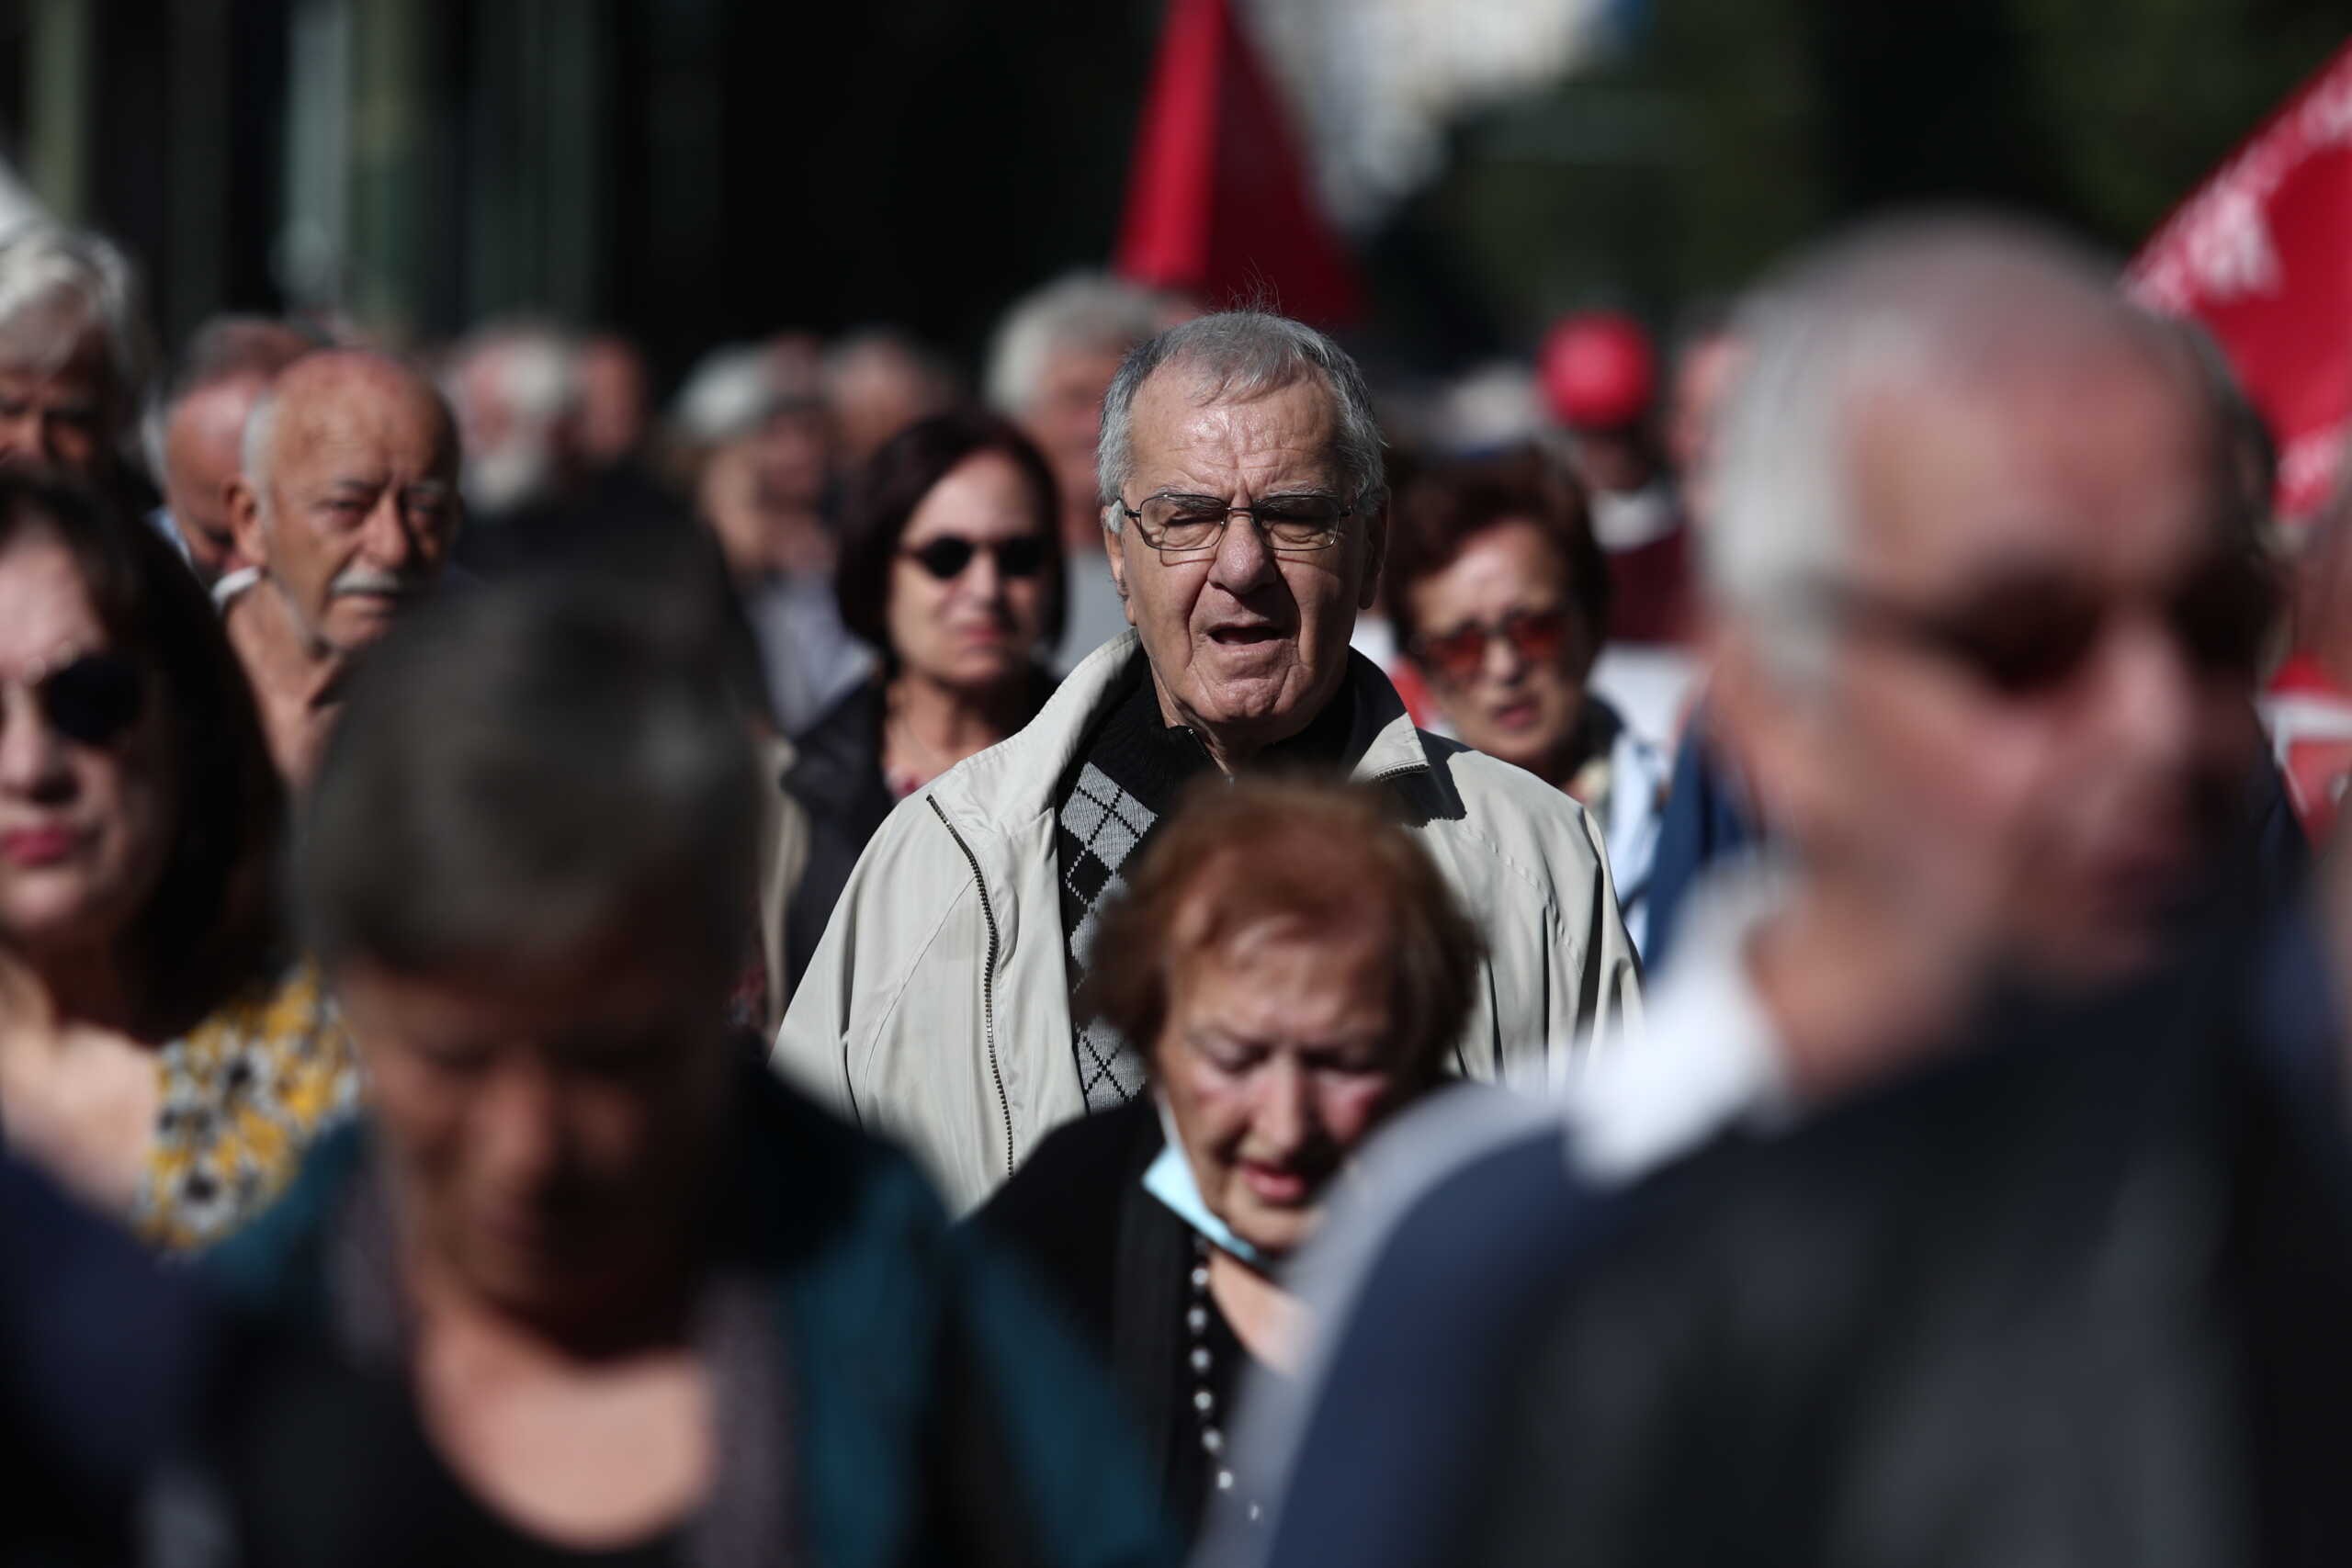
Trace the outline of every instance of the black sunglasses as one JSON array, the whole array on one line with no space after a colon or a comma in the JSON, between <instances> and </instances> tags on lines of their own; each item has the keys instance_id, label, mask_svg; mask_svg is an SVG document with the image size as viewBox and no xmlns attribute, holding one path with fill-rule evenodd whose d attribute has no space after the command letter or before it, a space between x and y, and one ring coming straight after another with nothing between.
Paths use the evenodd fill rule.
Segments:
<instances>
[{"instance_id":1,"label":"black sunglasses","mask_svg":"<svg viewBox=\"0 0 2352 1568\"><path fill-rule=\"evenodd\" d=\"M119 655L100 652L82 655L30 682L30 690L50 728L64 739L85 746L103 747L117 739L139 719L145 704L145 683L137 666Z\"/></svg>"},{"instance_id":2,"label":"black sunglasses","mask_svg":"<svg viewBox=\"0 0 2352 1568\"><path fill-rule=\"evenodd\" d=\"M1026 580L1039 575L1046 562L1046 543L1033 535L988 544L956 536L939 536L918 547L902 552L935 579L945 583L960 577L981 549L992 554L999 574L1012 580Z\"/></svg>"}]
</instances>

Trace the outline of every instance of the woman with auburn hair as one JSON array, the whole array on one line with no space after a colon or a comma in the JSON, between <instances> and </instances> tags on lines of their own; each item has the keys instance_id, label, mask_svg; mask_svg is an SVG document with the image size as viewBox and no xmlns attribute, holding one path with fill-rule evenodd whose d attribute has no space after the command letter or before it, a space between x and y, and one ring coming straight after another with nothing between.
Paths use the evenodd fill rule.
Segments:
<instances>
[{"instance_id":1,"label":"woman with auburn hair","mask_svg":"<svg viewBox=\"0 0 2352 1568\"><path fill-rule=\"evenodd\" d=\"M1153 1092L1054 1132L972 1222L1029 1258L1109 1358L1141 1427L1170 1515L1195 1528L1212 1503L1260 1517L1272 1478L1238 1473L1229 1452L1233 1400L1254 1367L1295 1371L1311 1326L1285 1275L1365 1139L1396 1111L1437 1088L1471 1003L1481 945L1442 875L1375 794L1345 784L1246 778L1200 786L1147 851L1126 894L1104 918L1081 1002L1147 1050Z\"/></svg>"}]
</instances>

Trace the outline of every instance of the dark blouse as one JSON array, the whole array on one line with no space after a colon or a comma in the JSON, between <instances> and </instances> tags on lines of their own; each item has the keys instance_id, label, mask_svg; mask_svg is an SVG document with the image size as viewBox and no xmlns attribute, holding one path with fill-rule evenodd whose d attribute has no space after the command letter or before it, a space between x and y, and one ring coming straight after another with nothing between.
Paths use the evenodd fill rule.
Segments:
<instances>
[{"instance_id":1,"label":"dark blouse","mask_svg":"<svg viewBox=\"0 0 2352 1568\"><path fill-rule=\"evenodd\" d=\"M1193 1394L1203 1381L1191 1365L1194 1341L1185 1315L1196 1300L1190 1280L1196 1259L1193 1229L1142 1187L1142 1177L1165 1143L1155 1100L1147 1094L1122 1107L1080 1119L1052 1133L969 1223L1026 1262L1112 1368L1170 1513L1189 1540L1197 1534L1220 1467L1204 1450ZM1229 1443L1234 1428L1232 1400L1256 1365L1205 1292L1196 1298L1207 1309L1202 1341L1209 1350L1213 1423ZM1264 1498L1247 1475L1236 1475L1235 1489L1243 1500Z\"/></svg>"}]
</instances>

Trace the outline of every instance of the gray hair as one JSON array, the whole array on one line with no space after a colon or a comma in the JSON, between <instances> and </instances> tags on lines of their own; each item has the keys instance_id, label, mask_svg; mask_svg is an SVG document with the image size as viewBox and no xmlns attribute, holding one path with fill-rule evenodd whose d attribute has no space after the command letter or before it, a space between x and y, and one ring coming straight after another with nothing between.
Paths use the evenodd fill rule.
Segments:
<instances>
[{"instance_id":1,"label":"gray hair","mask_svg":"<svg viewBox=\"0 0 2352 1568\"><path fill-rule=\"evenodd\" d=\"M1356 362L1326 335L1300 322L1264 310L1238 310L1200 316L1152 337L1127 354L1103 399L1098 450L1098 479L1103 501L1124 494L1133 467L1132 405L1147 380L1164 367L1193 371L1206 385L1199 401L1248 400L1286 388L1306 378L1318 378L1332 398L1335 430L1333 445L1342 486L1363 511L1375 509L1385 497L1384 445L1368 384ZM1116 533L1124 517L1106 504L1105 525Z\"/></svg>"},{"instance_id":2,"label":"gray hair","mask_svg":"<svg viewBox=\"0 0 2352 1568\"><path fill-rule=\"evenodd\" d=\"M405 973L561 961L619 931L644 933L663 957L722 975L738 964L752 914L760 792L741 694L729 680L729 603L723 571L693 572L683 551L675 562L650 559L630 570L524 574L439 597L402 621L360 672L297 824L296 896L311 951L330 964L360 957Z\"/></svg>"},{"instance_id":3,"label":"gray hair","mask_svg":"<svg viewBox=\"0 0 2352 1568\"><path fill-rule=\"evenodd\" d=\"M99 234L37 223L18 230L0 243L0 360L52 370L68 360L89 331L100 334L112 385L109 412L116 423L109 434L126 461L139 462L134 428L149 386L155 356L136 269L120 249ZM62 335L55 330L62 308L72 329Z\"/></svg>"},{"instance_id":4,"label":"gray hair","mask_svg":"<svg viewBox=\"0 0 2352 1568\"><path fill-rule=\"evenodd\" d=\"M324 339L300 327L269 317L234 314L210 317L192 335L168 381L149 404L141 428L150 473L160 484L164 475L168 423L174 412L191 397L221 384L251 378L266 383L294 360L328 344Z\"/></svg>"},{"instance_id":5,"label":"gray hair","mask_svg":"<svg viewBox=\"0 0 2352 1568\"><path fill-rule=\"evenodd\" d=\"M1056 354L1072 350L1123 355L1158 331L1171 307L1166 297L1105 274L1080 272L1063 276L1016 301L1004 315L992 342L984 378L985 399L998 411L1014 418L1026 413L1035 400L1048 363Z\"/></svg>"},{"instance_id":6,"label":"gray hair","mask_svg":"<svg viewBox=\"0 0 2352 1568\"><path fill-rule=\"evenodd\" d=\"M1928 215L1876 222L1806 254L1748 299L1734 328L1750 352L1726 399L1717 439L1717 515L1701 538L1703 584L1716 609L1750 626L1782 674L1806 680L1823 672L1835 638L1818 595L1842 574L1857 520L1851 485L1853 413L1875 393L1897 388L2019 378L2127 345L2195 381L2177 335L2118 294L2114 268L2055 234L2023 223L1981 216Z\"/></svg>"}]
</instances>

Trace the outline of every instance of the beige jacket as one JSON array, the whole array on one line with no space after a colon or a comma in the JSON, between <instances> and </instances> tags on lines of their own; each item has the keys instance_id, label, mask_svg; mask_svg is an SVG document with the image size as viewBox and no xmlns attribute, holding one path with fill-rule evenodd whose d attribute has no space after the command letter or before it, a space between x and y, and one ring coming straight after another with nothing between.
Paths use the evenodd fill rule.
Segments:
<instances>
[{"instance_id":1,"label":"beige jacket","mask_svg":"<svg viewBox=\"0 0 2352 1568\"><path fill-rule=\"evenodd\" d=\"M967 760L899 804L854 869L780 1029L773 1060L780 1071L844 1113L910 1145L959 1211L981 1202L1050 1130L1085 1111L1076 1062L1055 848L1056 789L1140 649L1130 631L1078 665L1031 724L1004 742ZM1367 660L1351 654L1355 720L1349 746L1352 776L1396 792L1419 836L1483 932L1489 950L1473 1016L1453 1066L1466 1077L1526 1084L1559 1078L1577 1041L1606 1042L1639 1021L1635 962L1617 908L1600 837L1577 804L1532 774L1415 729L1389 682Z\"/></svg>"}]
</instances>

